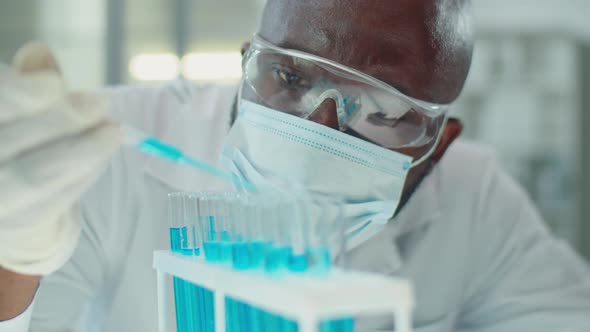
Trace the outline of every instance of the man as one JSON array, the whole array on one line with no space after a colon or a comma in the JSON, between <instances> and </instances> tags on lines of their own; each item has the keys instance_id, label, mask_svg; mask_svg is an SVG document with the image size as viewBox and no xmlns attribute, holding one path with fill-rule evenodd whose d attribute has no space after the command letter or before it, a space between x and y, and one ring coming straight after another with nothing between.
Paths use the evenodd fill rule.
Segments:
<instances>
[{"instance_id":1,"label":"man","mask_svg":"<svg viewBox=\"0 0 590 332\"><path fill-rule=\"evenodd\" d=\"M236 89L194 85L178 82L163 88L122 88L108 92L115 118L157 136L213 163L222 153L230 166L242 170L258 160L245 152L240 160L235 153L264 149L238 139L252 133L244 119L251 114L273 116L346 142L380 156L372 161L380 166L379 170L362 157L357 160L366 174L383 174L370 180L376 188L387 182L400 188L399 178L377 172L390 167L384 160L413 164L397 196L375 191L352 176L338 178L347 168L335 166L336 178L326 182L324 160L309 158L311 149L296 155L287 146L283 152L305 160L306 174L295 174L307 186L312 178L329 187L337 182L351 185L338 187L349 195L370 196L395 217L385 225L369 222L371 231L348 253L353 268L410 278L416 285L417 305L414 321L416 331L590 331L590 276L587 266L568 248L551 236L523 192L497 165L490 153L478 146L454 141L463 130L458 120L446 119L443 106L455 100L461 91L471 63L472 41L466 2L458 0L349 0L270 0L266 6L258 38L244 48L246 61L270 66L244 66L249 75L242 84L234 126L222 151ZM30 318L32 331L96 330L105 331L156 331L156 305L151 256L153 250L167 247L164 198L167 192L182 190L204 190L221 186L204 176L125 149L118 151L106 172L82 198L80 220L61 217L115 144L100 133L112 127L99 115L76 112L81 104L63 93L61 104L45 103L43 115L22 98L14 103L21 113L3 105L2 130L16 128L23 112L33 119L55 114L61 105L71 111L60 119L73 125L30 143L18 140L21 149L2 155L2 166L9 176L25 165L34 188L13 180L19 209L4 209L0 216L2 232L11 232L10 253L0 255L0 307L0 331L25 331ZM82 235L68 264L43 280L31 305L40 275L55 271L69 255L76 222L82 223ZM37 236L41 242L46 234L52 234L51 254L42 255L37 247L21 243L25 235ZM303 63L314 69L314 80L308 80L287 67ZM19 72L52 67L24 56ZM358 323L368 328L391 329L389 322L371 319ZM51 172L53 182L43 177L34 161L52 169L63 166L64 172ZM267 171L278 174L285 171L261 152L257 156L270 161ZM65 151L73 145L83 158L66 158ZM31 85L7 84L19 92L35 90ZM36 213L37 202L51 208L51 214ZM245 173L248 180L265 184L256 173ZM353 122L358 111L377 110ZM386 113L390 109L403 111L398 118ZM277 66L276 57L290 62ZM292 91L305 93L294 99ZM280 106L285 97L289 106ZM79 114L77 123L70 114ZM331 194L344 197L339 190ZM70 143L81 140L87 145Z\"/></svg>"}]
</instances>

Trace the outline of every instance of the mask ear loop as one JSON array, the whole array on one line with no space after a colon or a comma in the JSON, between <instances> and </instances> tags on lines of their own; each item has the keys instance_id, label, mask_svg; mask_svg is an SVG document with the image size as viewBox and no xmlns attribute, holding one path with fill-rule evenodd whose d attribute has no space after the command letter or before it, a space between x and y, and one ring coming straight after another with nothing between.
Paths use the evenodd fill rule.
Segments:
<instances>
[{"instance_id":1,"label":"mask ear loop","mask_svg":"<svg viewBox=\"0 0 590 332\"><path fill-rule=\"evenodd\" d=\"M320 95L316 98L316 102L313 106L313 111L304 118L309 119L317 110L323 102L327 99L332 99L336 103L337 111L337 115L339 128L341 131L344 127L343 124L345 124L347 115L344 108L345 104L344 102L344 98L338 90L334 89L329 89L325 91Z\"/></svg>"},{"instance_id":2,"label":"mask ear loop","mask_svg":"<svg viewBox=\"0 0 590 332\"><path fill-rule=\"evenodd\" d=\"M441 140L444 129L446 126L448 122L448 117L445 113L441 128L433 145L429 150L427 153L417 160L413 162L412 163L409 168L414 168L414 167L419 165L429 158L430 158L432 154L433 154Z\"/></svg>"}]
</instances>

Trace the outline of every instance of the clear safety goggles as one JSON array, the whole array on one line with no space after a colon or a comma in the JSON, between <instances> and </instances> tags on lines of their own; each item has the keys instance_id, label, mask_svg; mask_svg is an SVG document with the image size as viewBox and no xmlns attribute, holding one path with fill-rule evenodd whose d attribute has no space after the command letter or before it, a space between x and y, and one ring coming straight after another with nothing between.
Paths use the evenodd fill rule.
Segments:
<instances>
[{"instance_id":1,"label":"clear safety goggles","mask_svg":"<svg viewBox=\"0 0 590 332\"><path fill-rule=\"evenodd\" d=\"M240 97L301 118L309 118L326 99L332 99L335 104L340 130L389 149L397 149L407 147L422 147L430 144L437 139L441 128L445 122L448 105L429 103L405 95L393 87L371 76L333 61L300 51L280 48L255 35L250 47L243 60L243 80Z\"/></svg>"}]
</instances>

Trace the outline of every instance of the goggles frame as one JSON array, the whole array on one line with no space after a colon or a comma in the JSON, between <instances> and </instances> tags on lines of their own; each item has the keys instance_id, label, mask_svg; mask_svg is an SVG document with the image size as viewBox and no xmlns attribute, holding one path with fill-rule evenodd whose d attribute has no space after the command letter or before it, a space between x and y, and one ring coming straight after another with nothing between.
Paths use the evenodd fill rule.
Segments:
<instances>
[{"instance_id":1,"label":"goggles frame","mask_svg":"<svg viewBox=\"0 0 590 332\"><path fill-rule=\"evenodd\" d=\"M256 53L272 52L286 55L312 62L322 64L321 67L329 71L330 67L337 68L340 72L334 74L341 76L342 72L348 74L347 79L365 83L388 92L412 106L416 107L416 110L424 112L428 117L437 117L447 112L452 104L444 104L434 103L407 96L389 84L358 70L345 66L337 62L315 55L297 50L281 48L265 40L256 33L252 38L250 47L245 54L242 61L242 67L243 73L247 74L246 66Z\"/></svg>"}]
</instances>

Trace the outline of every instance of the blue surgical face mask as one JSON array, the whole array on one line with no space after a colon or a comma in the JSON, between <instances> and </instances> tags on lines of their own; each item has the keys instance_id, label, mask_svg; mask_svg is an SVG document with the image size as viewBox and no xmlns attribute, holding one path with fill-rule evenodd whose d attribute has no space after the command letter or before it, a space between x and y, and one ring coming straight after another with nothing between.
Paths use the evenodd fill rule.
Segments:
<instances>
[{"instance_id":1,"label":"blue surgical face mask","mask_svg":"<svg viewBox=\"0 0 590 332\"><path fill-rule=\"evenodd\" d=\"M327 196L342 202L343 207L339 222L347 238L347 246L351 248L363 243L382 230L397 209L408 172L412 165L412 157L386 149L316 123L267 108L258 104L245 100L241 100L238 116L225 143L222 154L222 162L235 176L255 184L261 191L277 189L282 191L289 190L294 186L302 188L310 195Z\"/></svg>"}]
</instances>

